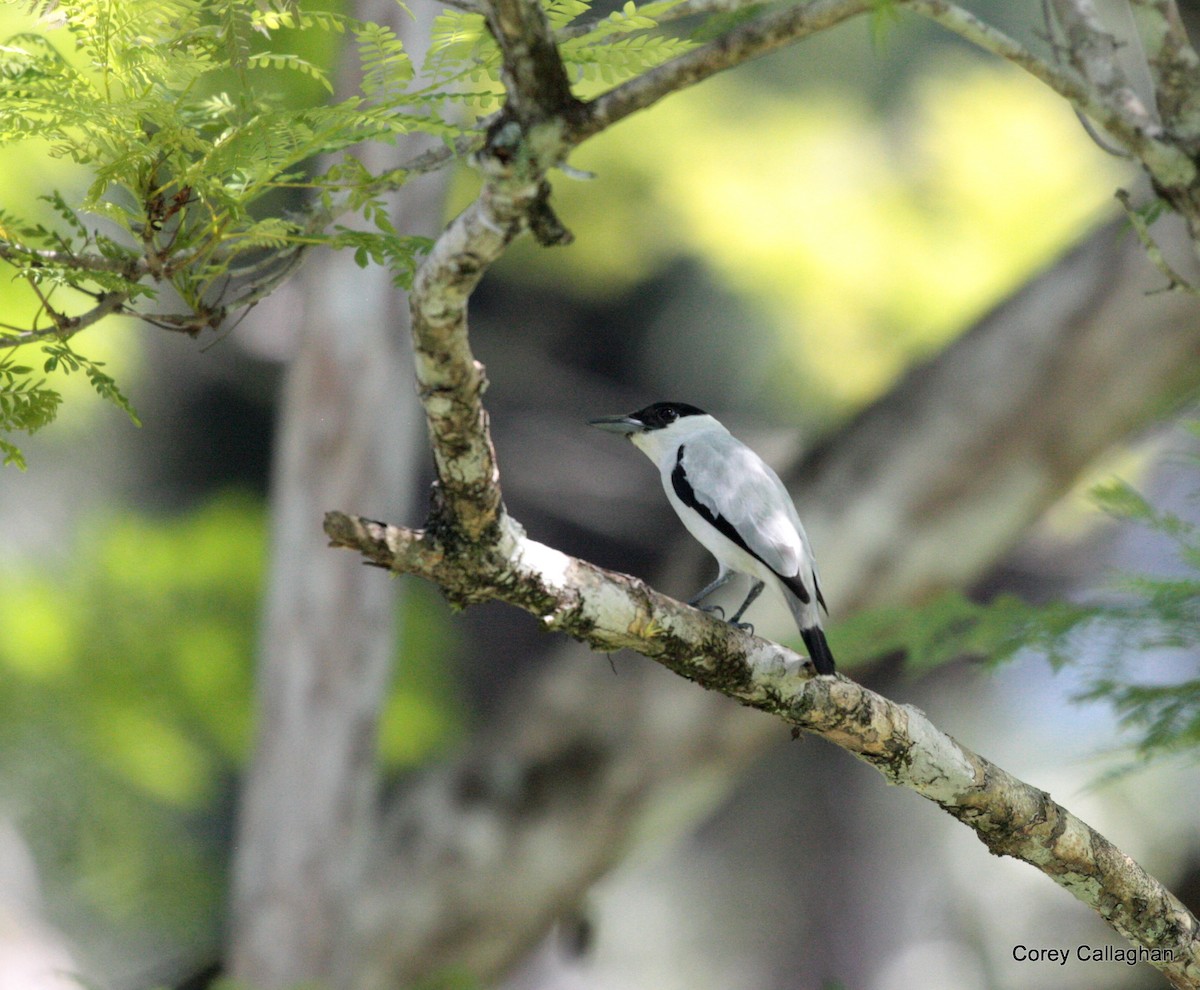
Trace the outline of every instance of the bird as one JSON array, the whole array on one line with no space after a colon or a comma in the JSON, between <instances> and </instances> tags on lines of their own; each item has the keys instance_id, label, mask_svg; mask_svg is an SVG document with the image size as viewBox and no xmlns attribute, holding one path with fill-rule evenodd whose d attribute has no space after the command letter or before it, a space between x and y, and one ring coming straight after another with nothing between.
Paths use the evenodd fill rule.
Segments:
<instances>
[{"instance_id":1,"label":"bird","mask_svg":"<svg viewBox=\"0 0 1200 990\"><path fill-rule=\"evenodd\" d=\"M628 415L591 418L588 425L626 437L657 465L666 497L689 532L715 557L719 567L717 578L690 599L687 604L712 612L720 609L699 604L739 572L752 580L748 595L728 621L740 629L754 628L740 619L768 584L783 597L796 622L817 674L834 674L835 661L822 627L822 609L827 613L810 544L792 500L779 476L749 447L733 436L717 419L692 404L673 402L656 402Z\"/></svg>"}]
</instances>

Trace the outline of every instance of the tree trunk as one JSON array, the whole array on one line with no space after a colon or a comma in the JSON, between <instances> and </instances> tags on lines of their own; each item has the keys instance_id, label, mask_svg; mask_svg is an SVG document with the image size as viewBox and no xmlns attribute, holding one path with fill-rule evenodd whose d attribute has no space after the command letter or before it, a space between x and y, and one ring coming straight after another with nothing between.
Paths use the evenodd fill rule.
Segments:
<instances>
[{"instance_id":1,"label":"tree trunk","mask_svg":"<svg viewBox=\"0 0 1200 990\"><path fill-rule=\"evenodd\" d=\"M408 518L414 509L414 478L428 451L413 388L407 301L382 267L359 270L348 251L311 258L303 277L303 317L284 387L271 496L272 546L260 654L256 747L243 788L232 882L231 975L261 990L321 979L335 986L350 982L340 959L348 906L362 881L363 854L374 828L377 805L377 722L387 691L396 644L397 584L344 555L329 552L321 528L322 513L332 504L353 504L383 516ZM432 236L440 224L447 173L416 180L398 196L393 219L399 230ZM386 0L359 0L354 17L391 24L419 65L434 13L429 4L414 5L415 20ZM424 149L402 138L395 148L374 144L361 152L369 168L380 172Z\"/></svg>"}]
</instances>

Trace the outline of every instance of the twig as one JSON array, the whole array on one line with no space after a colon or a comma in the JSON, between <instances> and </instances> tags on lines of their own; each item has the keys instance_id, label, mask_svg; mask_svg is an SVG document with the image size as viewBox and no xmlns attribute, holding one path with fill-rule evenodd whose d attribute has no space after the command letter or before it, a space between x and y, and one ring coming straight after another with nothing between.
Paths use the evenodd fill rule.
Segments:
<instances>
[{"instance_id":1,"label":"twig","mask_svg":"<svg viewBox=\"0 0 1200 990\"><path fill-rule=\"evenodd\" d=\"M1093 120L1144 164L1160 183L1170 187L1186 187L1197 177L1197 167L1192 158L1174 144L1165 140L1161 127L1150 118L1135 97L1133 103L1125 102L1118 106L1107 103L1102 93L1074 72L1066 72L1038 57L1007 35L959 7L944 0L901 0L903 7L930 19L978 46L1022 68L1068 100L1071 105ZM1110 90L1123 95L1128 88L1114 85Z\"/></svg>"},{"instance_id":2,"label":"twig","mask_svg":"<svg viewBox=\"0 0 1200 990\"><path fill-rule=\"evenodd\" d=\"M818 0L760 16L733 29L715 41L670 60L602 94L585 105L581 115L568 132L569 140L576 145L635 112L647 108L667 96L734 66L787 45L865 12L871 8L871 0Z\"/></svg>"},{"instance_id":3,"label":"twig","mask_svg":"<svg viewBox=\"0 0 1200 990\"><path fill-rule=\"evenodd\" d=\"M14 334L0 335L0 348L10 348L33 342L52 338L66 340L89 326L110 315L123 311L124 304L128 301L128 293L112 292L101 296L96 306L84 313L73 317L62 317L62 323L42 329L33 329Z\"/></svg>"},{"instance_id":4,"label":"twig","mask_svg":"<svg viewBox=\"0 0 1200 990\"><path fill-rule=\"evenodd\" d=\"M1091 0L1049 0L1050 7L1066 35L1066 50L1075 69L1095 90L1106 104L1119 110L1128 121L1146 130L1160 129L1160 124L1131 86L1119 61L1117 40L1104 26Z\"/></svg>"},{"instance_id":5,"label":"twig","mask_svg":"<svg viewBox=\"0 0 1200 990\"><path fill-rule=\"evenodd\" d=\"M700 16L719 13L731 13L757 6L764 6L764 0L683 0L659 14L655 18L658 24L665 24L692 16ZM607 21L607 17L600 17L569 25L556 32L555 39L559 43L583 36L598 28Z\"/></svg>"},{"instance_id":6,"label":"twig","mask_svg":"<svg viewBox=\"0 0 1200 990\"><path fill-rule=\"evenodd\" d=\"M22 262L36 266L47 266L88 271L95 271L119 274L133 281L145 274L147 270L144 262L139 259L115 259L96 254L79 254L66 250L32 249L16 245L6 240L0 240L0 258L15 263Z\"/></svg>"},{"instance_id":7,"label":"twig","mask_svg":"<svg viewBox=\"0 0 1200 990\"><path fill-rule=\"evenodd\" d=\"M1132 205L1130 195L1127 190L1119 189L1115 194L1122 207L1148 258L1155 267L1167 278L1168 284L1158 291L1170 291L1181 290L1196 296L1200 296L1200 289L1176 272L1166 258L1150 231L1149 224L1143 214Z\"/></svg>"},{"instance_id":8,"label":"twig","mask_svg":"<svg viewBox=\"0 0 1200 990\"><path fill-rule=\"evenodd\" d=\"M1200 58L1188 37L1175 0L1130 0L1130 7L1137 30L1147 55L1147 61L1154 85L1157 108L1167 129L1179 140L1193 147L1200 141Z\"/></svg>"},{"instance_id":9,"label":"twig","mask_svg":"<svg viewBox=\"0 0 1200 990\"><path fill-rule=\"evenodd\" d=\"M1110 143L1082 111L1072 105L1072 110L1084 131L1097 147L1109 155L1126 159L1132 159L1132 155L1127 151ZM1041 7L1046 36L1050 44L1056 64L1060 63L1059 54L1062 48L1056 35L1059 26L1051 13L1050 0L1042 0Z\"/></svg>"}]
</instances>

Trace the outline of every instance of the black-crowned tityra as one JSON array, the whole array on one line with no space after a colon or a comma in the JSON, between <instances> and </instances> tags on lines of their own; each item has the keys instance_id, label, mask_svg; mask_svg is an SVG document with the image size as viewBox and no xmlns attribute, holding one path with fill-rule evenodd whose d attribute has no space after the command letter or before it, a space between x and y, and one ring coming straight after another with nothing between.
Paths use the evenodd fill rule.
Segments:
<instances>
[{"instance_id":1,"label":"black-crowned tityra","mask_svg":"<svg viewBox=\"0 0 1200 990\"><path fill-rule=\"evenodd\" d=\"M729 621L742 628L741 617L768 583L780 593L794 616L817 674L833 674L836 665L822 628L824 602L809 541L788 492L775 472L751 449L731 435L715 418L690 404L660 401L631 414L590 420L592 426L626 436L657 465L667 498L690 533L715 556L720 569L717 578L688 602L696 605L737 573L748 575L753 582L746 598Z\"/></svg>"}]
</instances>

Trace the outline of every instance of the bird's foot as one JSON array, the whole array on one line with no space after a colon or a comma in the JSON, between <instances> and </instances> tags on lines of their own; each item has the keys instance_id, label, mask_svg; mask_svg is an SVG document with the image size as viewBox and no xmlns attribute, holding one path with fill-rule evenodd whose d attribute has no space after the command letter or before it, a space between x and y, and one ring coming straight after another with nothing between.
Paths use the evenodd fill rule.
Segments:
<instances>
[{"instance_id":1,"label":"bird's foot","mask_svg":"<svg viewBox=\"0 0 1200 990\"><path fill-rule=\"evenodd\" d=\"M749 633L751 635L755 635L753 623L743 622L734 619L729 620L729 624L735 628Z\"/></svg>"},{"instance_id":2,"label":"bird's foot","mask_svg":"<svg viewBox=\"0 0 1200 990\"><path fill-rule=\"evenodd\" d=\"M725 616L723 607L716 605L704 606L692 605L701 611L709 614L718 613L720 618L724 620Z\"/></svg>"}]
</instances>

